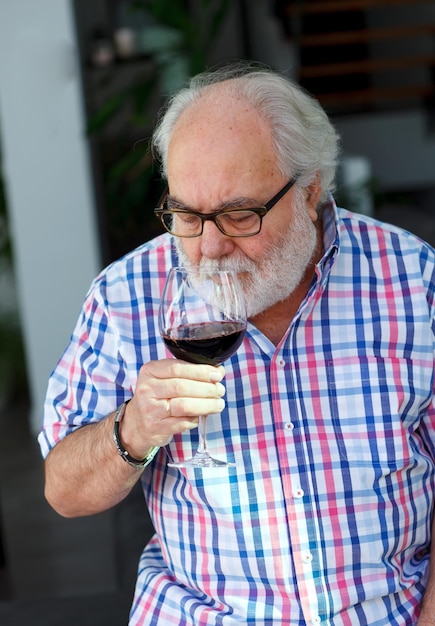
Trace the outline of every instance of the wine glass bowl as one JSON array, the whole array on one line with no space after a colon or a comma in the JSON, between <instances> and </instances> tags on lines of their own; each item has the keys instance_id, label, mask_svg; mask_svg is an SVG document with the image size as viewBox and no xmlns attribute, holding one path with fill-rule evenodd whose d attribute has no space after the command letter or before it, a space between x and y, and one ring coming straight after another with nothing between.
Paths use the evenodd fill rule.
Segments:
<instances>
[{"instance_id":1,"label":"wine glass bowl","mask_svg":"<svg viewBox=\"0 0 435 626\"><path fill-rule=\"evenodd\" d=\"M162 295L159 312L159 331L167 347L175 357L189 362L216 365L221 364L235 352L242 343L246 330L246 310L243 297L243 293L235 273L229 270L204 270L200 268L189 269L177 267L170 269ZM207 449L205 433L205 416L199 416L199 444L197 452L192 459L170 464L179 467L214 467L227 466L232 464L211 457Z\"/></svg>"}]
</instances>

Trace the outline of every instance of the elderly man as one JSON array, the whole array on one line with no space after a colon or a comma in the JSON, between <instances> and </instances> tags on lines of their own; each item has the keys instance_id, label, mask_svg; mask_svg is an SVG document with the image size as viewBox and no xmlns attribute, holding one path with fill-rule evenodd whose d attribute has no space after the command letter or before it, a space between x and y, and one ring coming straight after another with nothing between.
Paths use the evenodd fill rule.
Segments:
<instances>
[{"instance_id":1,"label":"elderly man","mask_svg":"<svg viewBox=\"0 0 435 626\"><path fill-rule=\"evenodd\" d=\"M237 66L198 76L167 104L152 139L169 191L157 213L169 232L138 248L99 274L89 291L71 341L50 378L40 442L46 461L46 498L59 513L69 517L97 513L121 502L140 478L156 532L141 557L129 625L260 625L403 626L435 624L435 609L430 572L431 526L435 475L434 338L434 250L407 232L337 208L331 196L337 157L337 135L319 104L291 82L269 70ZM171 359L157 330L157 313L165 276L173 265L232 268L237 271L247 302L249 325L241 348L220 368ZM208 443L214 453L236 463L234 467L204 470L168 467L168 459L190 456L197 444L197 415L208 415ZM249 211L249 228L240 235L231 211Z\"/></svg>"}]
</instances>

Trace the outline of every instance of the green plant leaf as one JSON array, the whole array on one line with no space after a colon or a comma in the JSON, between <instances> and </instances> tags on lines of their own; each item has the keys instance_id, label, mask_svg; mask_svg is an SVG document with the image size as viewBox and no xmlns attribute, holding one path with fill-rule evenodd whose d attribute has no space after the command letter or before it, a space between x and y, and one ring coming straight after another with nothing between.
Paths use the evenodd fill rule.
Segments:
<instances>
[{"instance_id":1,"label":"green plant leaf","mask_svg":"<svg viewBox=\"0 0 435 626\"><path fill-rule=\"evenodd\" d=\"M225 18L227 14L229 6L229 0L222 0L219 4L215 11L211 20L210 33L209 31L210 40L213 44L217 36ZM208 2L205 4L209 4Z\"/></svg>"},{"instance_id":2,"label":"green plant leaf","mask_svg":"<svg viewBox=\"0 0 435 626\"><path fill-rule=\"evenodd\" d=\"M172 27L182 32L185 32L191 28L191 19L189 11L183 4L184 4L182 0L138 0L133 4L138 8L145 10L148 14L154 18L158 24Z\"/></svg>"},{"instance_id":3,"label":"green plant leaf","mask_svg":"<svg viewBox=\"0 0 435 626\"><path fill-rule=\"evenodd\" d=\"M88 135L97 133L103 129L108 123L122 108L128 96L129 89L118 92L110 97L90 119L87 128Z\"/></svg>"},{"instance_id":4,"label":"green plant leaf","mask_svg":"<svg viewBox=\"0 0 435 626\"><path fill-rule=\"evenodd\" d=\"M137 12L142 22L148 24L141 35L141 44L146 43L150 64L142 75L133 77L128 86L109 98L90 120L89 133L99 135L100 147L104 158L103 173L105 211L108 216L109 244L112 248L110 262L121 251L128 250L145 228L152 237L159 224L152 213L157 188L161 185L160 178L154 175L148 142L131 148L128 144L130 136L134 138L145 128L151 132L151 118L155 116L161 103L160 99L182 87L188 77L204 71L209 61L211 50L220 32L230 5L229 0L196 0L195 3L188 0L129 0L126 7ZM117 122L124 121L117 138L102 132L121 111L129 113L125 116L119 116ZM144 204L151 202L151 212L145 212Z\"/></svg>"},{"instance_id":5,"label":"green plant leaf","mask_svg":"<svg viewBox=\"0 0 435 626\"><path fill-rule=\"evenodd\" d=\"M138 143L135 147L121 157L109 168L108 172L109 184L117 183L130 174L130 178L134 178L134 171L138 166L138 164L142 162L146 163L147 167L151 165L151 160L149 156L149 151L148 144L143 145Z\"/></svg>"},{"instance_id":6,"label":"green plant leaf","mask_svg":"<svg viewBox=\"0 0 435 626\"><path fill-rule=\"evenodd\" d=\"M148 105L152 97L156 90L158 83L157 71L152 74L151 78L137 81L131 86L131 95L133 106L133 121L137 126L141 126L147 123L149 119L149 110L147 110Z\"/></svg>"}]
</instances>

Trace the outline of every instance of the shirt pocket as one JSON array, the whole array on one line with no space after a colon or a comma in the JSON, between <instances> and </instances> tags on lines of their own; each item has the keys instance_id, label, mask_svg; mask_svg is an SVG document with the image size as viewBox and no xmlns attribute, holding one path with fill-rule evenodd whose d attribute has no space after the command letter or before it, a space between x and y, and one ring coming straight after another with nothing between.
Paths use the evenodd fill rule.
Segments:
<instances>
[{"instance_id":1,"label":"shirt pocket","mask_svg":"<svg viewBox=\"0 0 435 626\"><path fill-rule=\"evenodd\" d=\"M423 386L414 384L422 375L417 365L410 360L403 358L384 358L372 357L339 359L329 363L327 368L329 401L332 423L340 457L349 463L364 467L381 468L387 473L408 466L414 456L410 440L410 433L418 424L421 401L417 390Z\"/></svg>"}]
</instances>

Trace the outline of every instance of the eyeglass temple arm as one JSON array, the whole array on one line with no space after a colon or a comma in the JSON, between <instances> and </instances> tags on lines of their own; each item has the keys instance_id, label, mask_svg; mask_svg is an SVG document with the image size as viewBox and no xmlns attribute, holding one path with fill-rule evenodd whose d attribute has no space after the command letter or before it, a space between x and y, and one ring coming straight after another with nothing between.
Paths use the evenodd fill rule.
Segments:
<instances>
[{"instance_id":1,"label":"eyeglass temple arm","mask_svg":"<svg viewBox=\"0 0 435 626\"><path fill-rule=\"evenodd\" d=\"M271 200L267 203L266 202L265 208L269 211L289 190L297 181L297 177L293 177Z\"/></svg>"}]
</instances>

